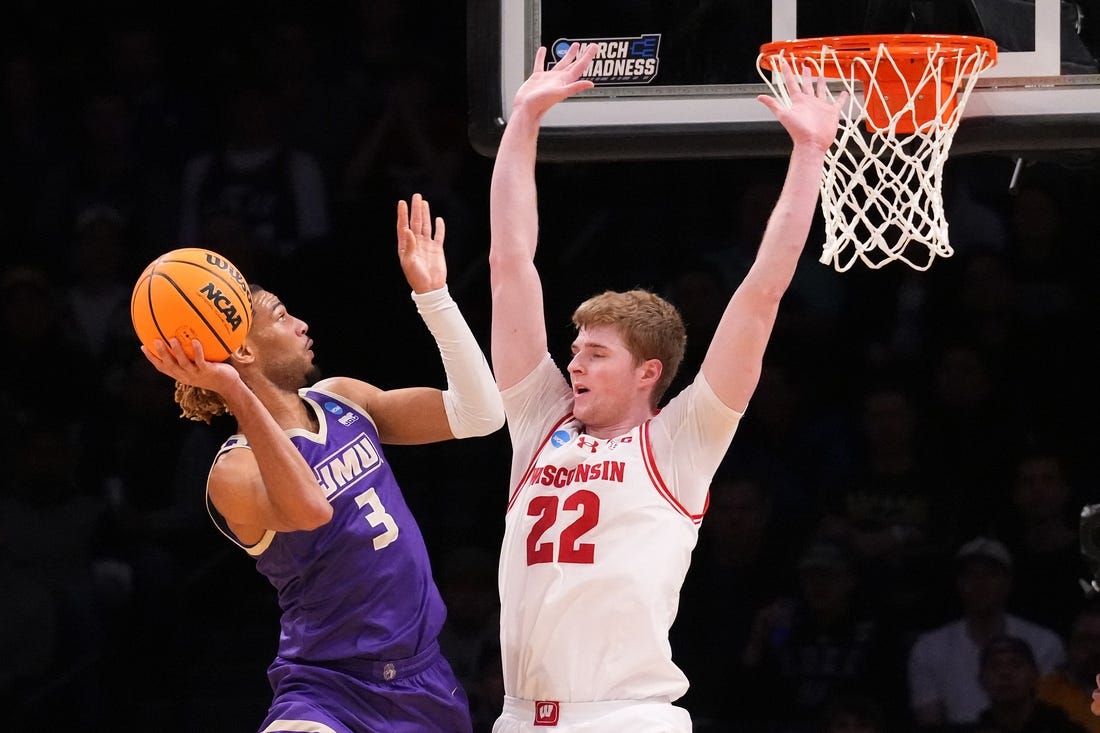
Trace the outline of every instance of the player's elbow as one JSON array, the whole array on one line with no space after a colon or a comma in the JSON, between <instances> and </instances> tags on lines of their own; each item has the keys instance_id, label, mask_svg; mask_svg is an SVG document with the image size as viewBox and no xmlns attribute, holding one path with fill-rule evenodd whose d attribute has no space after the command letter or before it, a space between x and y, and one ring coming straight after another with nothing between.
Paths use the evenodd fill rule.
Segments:
<instances>
[{"instance_id":1,"label":"player's elbow","mask_svg":"<svg viewBox=\"0 0 1100 733\"><path fill-rule=\"evenodd\" d=\"M498 430L504 425L505 417L502 399L491 376L479 382L476 389L470 390L460 398L452 388L442 392L443 403L448 425L454 438L464 438L485 436Z\"/></svg>"},{"instance_id":2,"label":"player's elbow","mask_svg":"<svg viewBox=\"0 0 1100 733\"><path fill-rule=\"evenodd\" d=\"M470 412L465 412L455 416L450 422L451 429L454 437L460 439L474 437L482 437L493 433L502 428L505 422L505 416L502 404L498 404L494 406L486 406L476 413Z\"/></svg>"},{"instance_id":3,"label":"player's elbow","mask_svg":"<svg viewBox=\"0 0 1100 733\"><path fill-rule=\"evenodd\" d=\"M312 499L302 502L298 502L283 513L285 525L291 527L297 531L311 531L323 526L330 522L333 516L333 510L331 504L321 495L316 499Z\"/></svg>"}]
</instances>

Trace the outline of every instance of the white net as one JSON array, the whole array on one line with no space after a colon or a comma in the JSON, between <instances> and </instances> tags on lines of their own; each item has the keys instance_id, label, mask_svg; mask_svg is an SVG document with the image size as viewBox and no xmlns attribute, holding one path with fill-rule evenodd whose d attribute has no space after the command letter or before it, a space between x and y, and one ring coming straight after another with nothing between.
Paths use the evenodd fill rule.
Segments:
<instances>
[{"instance_id":1,"label":"white net","mask_svg":"<svg viewBox=\"0 0 1100 733\"><path fill-rule=\"evenodd\" d=\"M762 52L757 68L774 96L788 106L791 102L780 74L769 71L777 68L782 57L797 71L808 65L814 75L839 80L830 84L830 96L844 88L850 94L835 141L827 153L821 185L821 205L826 227L826 239L820 261L843 273L859 260L874 269L899 260L918 270L926 270L936 258L952 256L942 194L943 171L963 108L981 73L995 62L995 47L984 44L948 46L922 38L918 44L902 44L896 36L893 45L878 43L857 52L825 42L808 48L790 44L766 44L764 48L783 46L772 53Z\"/></svg>"}]
</instances>

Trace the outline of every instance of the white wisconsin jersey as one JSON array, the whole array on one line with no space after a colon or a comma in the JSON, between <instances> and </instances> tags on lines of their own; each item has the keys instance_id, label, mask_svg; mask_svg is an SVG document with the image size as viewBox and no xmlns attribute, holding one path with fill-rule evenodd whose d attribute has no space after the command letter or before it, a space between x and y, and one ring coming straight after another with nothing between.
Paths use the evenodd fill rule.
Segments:
<instances>
[{"instance_id":1,"label":"white wisconsin jersey","mask_svg":"<svg viewBox=\"0 0 1100 733\"><path fill-rule=\"evenodd\" d=\"M573 702L644 699L676 700L688 690L688 680L672 660L668 634L676 615L680 591L707 503L710 482L730 443L742 415L724 405L700 376L653 418L614 439L593 438L571 413L572 390L549 356L529 375L503 394L513 449L512 482L499 573L503 673L506 695L522 699Z\"/></svg>"}]
</instances>

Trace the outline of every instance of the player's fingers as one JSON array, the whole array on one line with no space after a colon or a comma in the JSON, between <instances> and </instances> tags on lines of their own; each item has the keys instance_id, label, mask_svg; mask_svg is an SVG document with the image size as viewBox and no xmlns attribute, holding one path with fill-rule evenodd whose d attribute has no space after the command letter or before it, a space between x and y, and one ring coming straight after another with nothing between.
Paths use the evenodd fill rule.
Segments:
<instances>
[{"instance_id":1,"label":"player's fingers","mask_svg":"<svg viewBox=\"0 0 1100 733\"><path fill-rule=\"evenodd\" d=\"M796 91L799 89L798 84L798 80L792 68L789 60L785 57L779 57L779 70L785 86L789 91Z\"/></svg>"},{"instance_id":2,"label":"player's fingers","mask_svg":"<svg viewBox=\"0 0 1100 733\"><path fill-rule=\"evenodd\" d=\"M582 79L574 82L567 86L566 89L569 95L575 94L588 89L594 88L595 84L591 81Z\"/></svg>"},{"instance_id":3,"label":"player's fingers","mask_svg":"<svg viewBox=\"0 0 1100 733\"><path fill-rule=\"evenodd\" d=\"M423 211L421 201L421 195L418 193L414 193L411 199L409 210L409 227L413 232L418 234L421 230L423 226Z\"/></svg>"},{"instance_id":4,"label":"player's fingers","mask_svg":"<svg viewBox=\"0 0 1100 733\"><path fill-rule=\"evenodd\" d=\"M421 228L421 233L425 236L431 238L431 225L432 221L429 204L426 199L421 198L420 202Z\"/></svg>"},{"instance_id":5,"label":"player's fingers","mask_svg":"<svg viewBox=\"0 0 1100 733\"><path fill-rule=\"evenodd\" d=\"M781 109L780 103L773 97L767 94L757 95L757 100L764 104L772 113L774 115L778 115Z\"/></svg>"},{"instance_id":6,"label":"player's fingers","mask_svg":"<svg viewBox=\"0 0 1100 733\"><path fill-rule=\"evenodd\" d=\"M598 45L593 43L587 46L579 56L578 63L578 73L582 73L589 65L598 53Z\"/></svg>"},{"instance_id":7,"label":"player's fingers","mask_svg":"<svg viewBox=\"0 0 1100 733\"><path fill-rule=\"evenodd\" d=\"M398 250L399 259L404 257L415 244L415 237L409 228L399 228L397 232Z\"/></svg>"},{"instance_id":8,"label":"player's fingers","mask_svg":"<svg viewBox=\"0 0 1100 733\"><path fill-rule=\"evenodd\" d=\"M145 345L140 346L141 351L148 361L159 369L161 364L163 363L162 359L158 357L154 351Z\"/></svg>"},{"instance_id":9,"label":"player's fingers","mask_svg":"<svg viewBox=\"0 0 1100 733\"><path fill-rule=\"evenodd\" d=\"M564 70L568 70L569 66L576 58L579 52L580 44L576 42L570 44L566 52L562 58L555 67Z\"/></svg>"},{"instance_id":10,"label":"player's fingers","mask_svg":"<svg viewBox=\"0 0 1100 733\"><path fill-rule=\"evenodd\" d=\"M544 45L537 50L533 67L533 72L537 72L544 69L546 50Z\"/></svg>"},{"instance_id":11,"label":"player's fingers","mask_svg":"<svg viewBox=\"0 0 1100 733\"><path fill-rule=\"evenodd\" d=\"M409 217L408 204L402 199L397 202L397 208L396 229L399 240L404 229L408 227Z\"/></svg>"},{"instance_id":12,"label":"player's fingers","mask_svg":"<svg viewBox=\"0 0 1100 733\"><path fill-rule=\"evenodd\" d=\"M433 240L436 244L441 245L443 244L445 237L445 224L442 217L436 217L435 222L435 235Z\"/></svg>"},{"instance_id":13,"label":"player's fingers","mask_svg":"<svg viewBox=\"0 0 1100 733\"><path fill-rule=\"evenodd\" d=\"M814 80L810 66L808 64L804 64L801 69L800 84L800 88L803 93L811 95L815 94Z\"/></svg>"}]
</instances>

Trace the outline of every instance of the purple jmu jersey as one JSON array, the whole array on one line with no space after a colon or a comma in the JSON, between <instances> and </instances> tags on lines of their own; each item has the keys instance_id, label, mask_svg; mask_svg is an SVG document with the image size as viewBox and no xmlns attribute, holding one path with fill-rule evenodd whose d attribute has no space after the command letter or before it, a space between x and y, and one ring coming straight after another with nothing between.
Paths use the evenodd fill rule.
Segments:
<instances>
[{"instance_id":1,"label":"purple jmu jersey","mask_svg":"<svg viewBox=\"0 0 1100 733\"><path fill-rule=\"evenodd\" d=\"M260 542L247 548L238 541L208 498L207 503L213 520L228 537L256 558L258 570L275 586L282 611L279 656L290 660L401 659L413 656L435 642L445 619L445 607L432 577L424 540L383 452L376 428L367 414L335 394L304 388L299 394L316 413L320 427L317 433L297 428L286 432L308 463L334 511L330 522L312 531L268 532ZM248 445L244 435L235 435L224 443L218 454Z\"/></svg>"}]
</instances>

